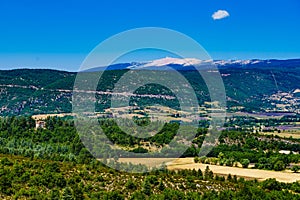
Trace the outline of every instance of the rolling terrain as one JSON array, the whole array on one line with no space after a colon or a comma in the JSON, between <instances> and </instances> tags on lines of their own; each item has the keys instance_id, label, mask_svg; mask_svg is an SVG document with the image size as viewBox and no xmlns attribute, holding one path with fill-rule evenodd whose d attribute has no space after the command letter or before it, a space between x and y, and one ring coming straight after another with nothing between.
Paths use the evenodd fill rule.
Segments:
<instances>
[{"instance_id":1,"label":"rolling terrain","mask_svg":"<svg viewBox=\"0 0 300 200\"><path fill-rule=\"evenodd\" d=\"M250 60L246 61L214 61L214 65L218 67L225 86L227 98L227 107L228 111L259 112L299 112L299 102L300 60ZM68 113L72 111L71 103L73 86L76 76L76 72L70 72L41 69L18 69L14 70L0 70L0 116L8 116L25 115L55 113ZM109 66L105 74L105 78L99 83L98 88L101 97L98 103L99 111L109 107L109 99L114 85L124 73L133 68L131 64L126 63ZM192 66L177 60L162 63L154 68L164 70L164 66L172 67L176 69L186 77L194 88L200 104L209 101L209 96L204 82L199 80ZM149 94L162 93L159 91L155 91L148 88L148 90L141 90L139 94ZM104 68L96 68L87 72L80 72L89 74L94 73ZM135 68L146 65L153 67L151 63L145 64L141 63L139 65L135 63ZM173 95L167 91L165 94ZM157 60L151 62L157 64ZM152 101L148 99L146 102ZM168 103L173 105L174 103Z\"/></svg>"}]
</instances>

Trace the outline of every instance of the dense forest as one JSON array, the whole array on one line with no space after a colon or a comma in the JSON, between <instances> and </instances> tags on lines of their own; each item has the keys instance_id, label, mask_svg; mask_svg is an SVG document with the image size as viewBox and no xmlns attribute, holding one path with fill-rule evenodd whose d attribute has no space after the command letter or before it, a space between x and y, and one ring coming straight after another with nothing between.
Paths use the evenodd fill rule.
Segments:
<instances>
[{"instance_id":1,"label":"dense forest","mask_svg":"<svg viewBox=\"0 0 300 200\"><path fill-rule=\"evenodd\" d=\"M49 159L57 161L73 161L79 163L88 163L93 157L85 147L82 142L86 136L79 135L72 119L53 117L45 119L46 125L45 129L40 128L36 129L34 120L30 117L8 117L0 119L0 153L5 154L20 155L31 158L42 159ZM300 163L300 155L291 153L289 154L281 154L278 150L288 150L292 152L300 152L300 139L288 138L281 138L277 136L267 135L261 135L250 131L224 130L218 139L218 143L210 152L207 157L219 158L220 153L225 155L217 163L225 164L229 166L233 166L235 162L241 162L246 158L258 168L269 169L282 170L290 166L290 163ZM96 136L95 142L101 140L101 137L107 137L113 144L139 154L142 158L144 153L151 153L146 156L159 157L160 155L155 152L151 152L147 146L149 144L160 149L165 157L174 157L173 151L168 146L171 140L177 137L176 141L180 142L182 138L176 135L179 125L178 123L166 123L160 131L153 136L149 136L142 138L129 135L122 131L112 119L99 120L99 127L88 127L87 132L96 130L101 128L106 135L98 136L87 135L89 140ZM209 130L205 128L198 128L189 147L180 145L174 147L176 151L186 147L187 149L181 157L193 157L198 156L203 142ZM124 153L120 155L119 151L115 148L105 144L100 150L95 149L98 153L97 157L103 157L104 154L106 158L127 157ZM188 126L183 128L183 135L187 135L192 129ZM87 129L83 124L82 129ZM148 129L144 128L146 134ZM106 155L104 152L110 152Z\"/></svg>"},{"instance_id":2,"label":"dense forest","mask_svg":"<svg viewBox=\"0 0 300 200\"><path fill-rule=\"evenodd\" d=\"M288 184L279 182L274 179L269 179L262 182L248 180L229 175L227 177L214 175L212 171L207 167L205 171L197 170L182 170L177 172L165 170L156 171L149 173L140 174L122 173L106 167L94 160L86 164L77 164L73 162L62 162L49 160L45 160L9 155L0 155L0 198L5 199L105 199L110 200L135 199L139 200L146 199L212 199L229 199L240 199L242 200L259 199L263 200L268 199L299 199L300 185L298 182Z\"/></svg>"},{"instance_id":3,"label":"dense forest","mask_svg":"<svg viewBox=\"0 0 300 200\"><path fill-rule=\"evenodd\" d=\"M46 119L46 128L35 129L35 121L30 117L9 117L0 119L0 198L5 199L90 199L276 199L299 199L300 186L299 182L291 183L281 183L273 179L260 182L253 180L247 180L233 176L217 176L208 168L204 171L186 170L170 171L165 168L147 173L129 173L117 171L107 167L95 159L83 145L77 132L72 119L55 117ZM293 139L291 143L287 143L271 136L265 137L268 141L258 139L261 135L235 131L223 131L219 140L219 144L205 157L198 158L197 162L211 163L216 157L218 164L232 166L235 161L241 162L246 168L248 164L245 159L255 163L255 167L264 169L281 170L288 166L290 162L296 163L300 161L298 154L283 155L278 153L278 149L282 148L299 151L298 139ZM167 124L159 135L165 135L172 138L178 124ZM201 144L204 136L208 131L204 128L200 128L193 143ZM193 145L183 156L197 156L197 146ZM169 141L161 141L160 136L154 136L148 141L161 145ZM140 165L135 166L115 163L117 168L123 169L136 167L140 168L145 167ZM111 131L108 137L113 139L119 132ZM115 142L125 145L121 136ZM113 124L105 129L116 130Z\"/></svg>"}]
</instances>

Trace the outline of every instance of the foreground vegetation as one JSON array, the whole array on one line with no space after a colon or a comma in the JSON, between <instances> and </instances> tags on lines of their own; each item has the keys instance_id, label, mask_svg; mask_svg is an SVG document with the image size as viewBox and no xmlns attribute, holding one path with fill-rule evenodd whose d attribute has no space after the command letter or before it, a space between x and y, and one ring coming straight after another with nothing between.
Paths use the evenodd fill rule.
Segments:
<instances>
[{"instance_id":1,"label":"foreground vegetation","mask_svg":"<svg viewBox=\"0 0 300 200\"><path fill-rule=\"evenodd\" d=\"M35 129L35 121L29 117L0 118L0 199L7 199L104 199L299 199L300 186L299 182L291 183L281 183L273 179L260 182L253 180L246 180L229 175L225 177L214 175L212 171L208 168L202 171L190 170L171 171L164 169L149 173L135 174L120 172L106 167L95 159L83 145L71 119L54 117L46 119L46 129ZM299 139L283 139L271 136L263 136L256 133L251 134L243 131L223 131L218 144L205 159L201 158L197 160L206 163L216 160L216 164L232 166L234 162L240 162L246 166L250 162L255 163L257 168L280 170L285 169L291 163L299 163L299 154L279 154L278 150L283 148L293 151L299 151ZM147 141L159 146L167 143L166 139L173 139L178 123L166 125L160 133ZM196 156L207 132L207 130L200 127L191 147L186 151L185 156ZM114 142L126 145L125 135L118 131L114 125L110 126L105 125L108 137L115 138ZM144 166L121 165L116 163L120 169L132 168L134 167L140 168ZM132 139L133 145L143 145L141 141Z\"/></svg>"},{"instance_id":2,"label":"foreground vegetation","mask_svg":"<svg viewBox=\"0 0 300 200\"><path fill-rule=\"evenodd\" d=\"M62 162L47 160L33 159L9 155L0 155L0 198L5 199L85 199L300 199L300 184L297 182L291 184L281 183L272 178L262 182L249 181L229 175L226 177L215 176L208 168L204 171L186 170L174 171L162 170L149 173L139 174L122 173L105 167L100 163L94 160L87 164L76 164L72 162Z\"/></svg>"}]
</instances>

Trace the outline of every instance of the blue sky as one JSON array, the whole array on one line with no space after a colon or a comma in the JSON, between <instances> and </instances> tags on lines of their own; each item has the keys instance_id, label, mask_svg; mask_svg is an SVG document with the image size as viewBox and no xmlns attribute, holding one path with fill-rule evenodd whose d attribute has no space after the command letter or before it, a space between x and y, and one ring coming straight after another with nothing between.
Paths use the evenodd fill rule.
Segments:
<instances>
[{"instance_id":1,"label":"blue sky","mask_svg":"<svg viewBox=\"0 0 300 200\"><path fill-rule=\"evenodd\" d=\"M121 1L73 1L62 0L58 1L40 1L26 0L22 1L8 0L2 0L0 4L0 69L21 68L51 68L69 70L77 70L86 55L100 42L113 35L129 29L141 27L163 27L179 31L191 37L200 43L214 59L283 58L300 58L300 1L294 0L277 1L251 0L195 0L181 1L177 0L167 1L159 0L143 1L139 0ZM218 10L226 10L230 16L219 20L214 20L211 15Z\"/></svg>"}]
</instances>

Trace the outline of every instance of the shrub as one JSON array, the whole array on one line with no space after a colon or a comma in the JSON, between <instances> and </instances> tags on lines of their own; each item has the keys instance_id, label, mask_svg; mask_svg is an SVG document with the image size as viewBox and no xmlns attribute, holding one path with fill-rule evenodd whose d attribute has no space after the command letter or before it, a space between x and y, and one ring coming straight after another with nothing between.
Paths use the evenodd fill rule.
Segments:
<instances>
[{"instance_id":1,"label":"shrub","mask_svg":"<svg viewBox=\"0 0 300 200\"><path fill-rule=\"evenodd\" d=\"M277 161L274 165L274 170L276 171L280 171L285 169L285 165L283 161Z\"/></svg>"},{"instance_id":2,"label":"shrub","mask_svg":"<svg viewBox=\"0 0 300 200\"><path fill-rule=\"evenodd\" d=\"M244 168L248 168L248 167L250 163L249 159L242 159L241 162L242 167Z\"/></svg>"},{"instance_id":3,"label":"shrub","mask_svg":"<svg viewBox=\"0 0 300 200\"><path fill-rule=\"evenodd\" d=\"M300 169L300 167L295 165L296 166L293 166L291 170L295 173L297 173Z\"/></svg>"}]
</instances>

